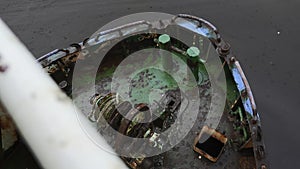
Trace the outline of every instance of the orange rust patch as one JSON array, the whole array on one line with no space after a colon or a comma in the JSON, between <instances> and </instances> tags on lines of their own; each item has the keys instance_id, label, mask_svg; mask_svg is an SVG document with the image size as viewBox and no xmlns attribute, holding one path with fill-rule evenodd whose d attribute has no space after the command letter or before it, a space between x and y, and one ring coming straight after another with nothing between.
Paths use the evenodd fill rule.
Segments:
<instances>
[{"instance_id":1,"label":"orange rust patch","mask_svg":"<svg viewBox=\"0 0 300 169\"><path fill-rule=\"evenodd\" d=\"M10 116L6 115L2 115L1 117L0 115L0 125L1 129L5 130L8 129L13 129L15 128L12 120Z\"/></svg>"}]
</instances>

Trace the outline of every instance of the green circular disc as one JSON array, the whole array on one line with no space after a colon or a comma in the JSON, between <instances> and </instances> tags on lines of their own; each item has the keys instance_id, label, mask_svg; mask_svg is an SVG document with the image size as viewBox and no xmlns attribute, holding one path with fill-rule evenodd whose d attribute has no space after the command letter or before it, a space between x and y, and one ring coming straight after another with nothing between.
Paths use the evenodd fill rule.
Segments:
<instances>
[{"instance_id":1,"label":"green circular disc","mask_svg":"<svg viewBox=\"0 0 300 169\"><path fill-rule=\"evenodd\" d=\"M196 57L200 55L200 50L196 47L193 46L187 49L187 54L191 57Z\"/></svg>"},{"instance_id":2,"label":"green circular disc","mask_svg":"<svg viewBox=\"0 0 300 169\"><path fill-rule=\"evenodd\" d=\"M160 35L158 39L160 43L164 44L170 41L170 36L166 34L161 34L163 35Z\"/></svg>"}]
</instances>

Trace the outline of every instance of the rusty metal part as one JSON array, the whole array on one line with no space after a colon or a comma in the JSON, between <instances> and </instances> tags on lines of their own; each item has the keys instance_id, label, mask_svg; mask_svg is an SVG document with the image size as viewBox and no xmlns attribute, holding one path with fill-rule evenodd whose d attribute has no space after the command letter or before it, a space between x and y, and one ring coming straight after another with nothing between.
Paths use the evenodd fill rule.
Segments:
<instances>
[{"instance_id":1,"label":"rusty metal part","mask_svg":"<svg viewBox=\"0 0 300 169\"><path fill-rule=\"evenodd\" d=\"M204 126L198 136L195 138L194 143L193 149L201 155L213 162L216 162L219 158L220 157L228 140L226 136L220 133L215 130L208 127L209 126ZM217 145L216 144L208 143L209 141L214 142L218 142L222 143L223 146L216 152L212 153L213 152ZM203 148L198 147L200 146L198 145L203 144ZM208 152L208 151L212 151L212 152ZM204 147L205 145L207 148Z\"/></svg>"},{"instance_id":2,"label":"rusty metal part","mask_svg":"<svg viewBox=\"0 0 300 169\"><path fill-rule=\"evenodd\" d=\"M15 124L14 124L12 119L7 112L4 107L3 107L0 102L0 122L1 138L1 149L4 151L8 150L11 147L16 143L18 139L17 130Z\"/></svg>"},{"instance_id":3,"label":"rusty metal part","mask_svg":"<svg viewBox=\"0 0 300 169\"><path fill-rule=\"evenodd\" d=\"M97 120L90 120L97 123L100 128L101 126L101 120L104 119L108 122L111 127L120 132L120 134L136 138L144 138L148 137L152 138L152 142L148 145L139 145L141 151L151 145L157 141L159 134L155 133L154 129L155 127L154 122L151 121L153 115L148 111L149 109L146 103L142 103L132 106L130 102L124 101L120 98L118 104L116 102L118 95L111 93L104 96L98 95L92 96L90 102L93 106L93 112L88 116L92 118ZM122 157L126 164L133 169L149 169L153 166L153 162L148 158L128 158ZM170 94L165 95L157 106L165 110L166 108L166 116L168 112L175 111L178 107L180 103L177 103L175 96L171 95L170 92L166 92ZM123 140L121 139L121 135L117 135L115 139L114 137L115 142L114 144L116 149L122 151L124 148ZM149 123L141 123L136 119L142 117L144 121L149 121ZM134 142L129 142L131 143L126 143L126 147L136 146ZM181 100L177 98L179 101ZM147 113L144 112L147 111Z\"/></svg>"},{"instance_id":4,"label":"rusty metal part","mask_svg":"<svg viewBox=\"0 0 300 169\"><path fill-rule=\"evenodd\" d=\"M119 132L126 135L128 128L130 124L131 120L133 120L133 118L139 114L141 109L145 107L146 107L146 105L142 103L142 104L139 105L135 108L130 111L122 121L119 129Z\"/></svg>"},{"instance_id":5,"label":"rusty metal part","mask_svg":"<svg viewBox=\"0 0 300 169\"><path fill-rule=\"evenodd\" d=\"M218 47L217 49L218 53L222 56L226 56L230 54L230 51L231 47L229 43L222 41Z\"/></svg>"},{"instance_id":6,"label":"rusty metal part","mask_svg":"<svg viewBox=\"0 0 300 169\"><path fill-rule=\"evenodd\" d=\"M240 167L240 169L252 169L256 168L255 164L255 160L253 156L252 157L250 156L244 156L246 157L241 157L239 161Z\"/></svg>"},{"instance_id":7,"label":"rusty metal part","mask_svg":"<svg viewBox=\"0 0 300 169\"><path fill-rule=\"evenodd\" d=\"M257 168L258 168L262 165L266 165L266 155L265 146L264 142L262 138L262 133L259 114L258 114L256 106L252 92L250 86L244 73L241 67L241 66L235 57L231 56L230 56L228 61L228 65L230 65L232 73L234 77L236 83L239 89L244 108L246 109L245 111L251 116L248 120L249 129L250 129L254 154L256 161Z\"/></svg>"},{"instance_id":8,"label":"rusty metal part","mask_svg":"<svg viewBox=\"0 0 300 169\"><path fill-rule=\"evenodd\" d=\"M244 149L253 148L253 145L251 137L244 145L242 145L240 149Z\"/></svg>"}]
</instances>

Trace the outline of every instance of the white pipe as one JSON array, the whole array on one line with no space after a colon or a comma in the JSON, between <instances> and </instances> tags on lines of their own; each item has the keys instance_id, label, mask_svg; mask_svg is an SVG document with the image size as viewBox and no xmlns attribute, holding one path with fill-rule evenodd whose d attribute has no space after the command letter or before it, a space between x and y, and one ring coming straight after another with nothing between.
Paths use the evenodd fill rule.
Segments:
<instances>
[{"instance_id":1,"label":"white pipe","mask_svg":"<svg viewBox=\"0 0 300 169\"><path fill-rule=\"evenodd\" d=\"M77 119L77 115L70 99L60 90L52 79L42 70L41 66L37 63L32 55L10 30L0 18L0 99L11 115L21 133L40 162L45 169L123 169L127 168L120 158L101 149L88 138ZM97 141L102 142L101 145L107 145L106 149L110 148L99 134ZM97 136L97 131L92 127L84 129ZM88 121L83 121L83 123L88 123Z\"/></svg>"}]
</instances>

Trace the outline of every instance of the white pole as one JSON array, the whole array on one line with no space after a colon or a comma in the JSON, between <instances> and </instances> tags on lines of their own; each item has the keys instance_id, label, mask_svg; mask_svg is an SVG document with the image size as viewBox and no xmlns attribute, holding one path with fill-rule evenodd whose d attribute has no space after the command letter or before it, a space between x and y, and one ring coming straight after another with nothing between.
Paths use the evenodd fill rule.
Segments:
<instances>
[{"instance_id":1,"label":"white pole","mask_svg":"<svg viewBox=\"0 0 300 169\"><path fill-rule=\"evenodd\" d=\"M37 63L32 55L10 30L0 18L0 99L11 115L21 133L40 162L43 168L50 169L123 169L127 168L120 158L105 151L97 146L90 140L82 129L80 124L77 119L77 115L74 108L71 100L60 90L52 79L42 70L41 66ZM100 145L106 145L106 149L110 147L92 126L84 129L90 131L88 132L99 136L97 141L103 142ZM88 121L83 121L83 123L88 123Z\"/></svg>"}]
</instances>

